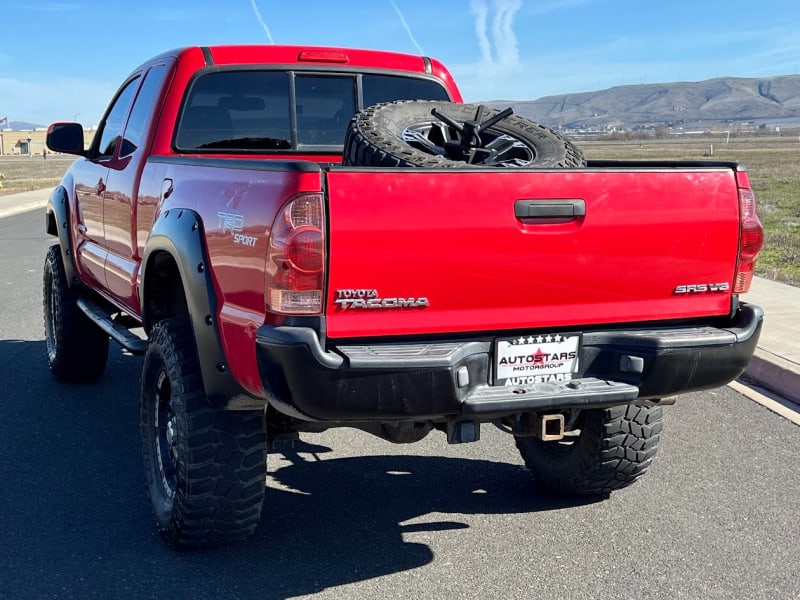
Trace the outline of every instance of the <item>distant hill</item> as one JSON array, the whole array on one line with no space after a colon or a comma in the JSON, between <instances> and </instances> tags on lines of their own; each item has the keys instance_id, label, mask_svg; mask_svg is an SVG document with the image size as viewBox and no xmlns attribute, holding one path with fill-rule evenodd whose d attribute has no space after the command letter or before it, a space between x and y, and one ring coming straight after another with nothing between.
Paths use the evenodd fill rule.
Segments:
<instances>
[{"instance_id":1,"label":"distant hill","mask_svg":"<svg viewBox=\"0 0 800 600\"><path fill-rule=\"evenodd\" d=\"M756 125L779 126L800 126L800 75L763 78L720 78L697 82L684 82L620 86L600 91L551 96L529 101L492 101L486 103L497 108L512 106L516 113L552 127L562 127L571 129L615 127L629 129L662 125L710 128L726 124L748 122Z\"/></svg>"},{"instance_id":2,"label":"distant hill","mask_svg":"<svg viewBox=\"0 0 800 600\"><path fill-rule=\"evenodd\" d=\"M719 78L696 82L681 82L619 86L599 91L550 96L528 101L495 100L484 103L495 108L512 107L517 114L549 126L575 130L585 129L602 130L612 127L623 129L652 128L662 125L687 129L711 129L739 123L755 125L800 127L800 74L761 78ZM11 121L8 126L13 130L30 130L44 126L22 121Z\"/></svg>"},{"instance_id":3,"label":"distant hill","mask_svg":"<svg viewBox=\"0 0 800 600\"><path fill-rule=\"evenodd\" d=\"M29 122L17 121L9 121L8 125L3 125L1 129L10 129L14 131L18 131L27 130L29 131L34 130L37 128L45 127L46 126L34 124Z\"/></svg>"}]
</instances>

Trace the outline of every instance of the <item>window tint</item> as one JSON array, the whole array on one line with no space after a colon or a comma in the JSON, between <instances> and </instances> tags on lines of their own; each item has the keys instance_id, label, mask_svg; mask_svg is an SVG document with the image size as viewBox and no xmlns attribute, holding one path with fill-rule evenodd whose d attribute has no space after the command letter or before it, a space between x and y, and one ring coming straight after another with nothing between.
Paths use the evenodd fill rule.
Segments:
<instances>
[{"instance_id":1,"label":"window tint","mask_svg":"<svg viewBox=\"0 0 800 600\"><path fill-rule=\"evenodd\" d=\"M291 148L289 81L287 72L271 71L223 71L201 75L196 79L189 92L180 118L175 142L178 149L187 150L229 149L242 150L266 150L287 149Z\"/></svg>"},{"instance_id":2,"label":"window tint","mask_svg":"<svg viewBox=\"0 0 800 600\"><path fill-rule=\"evenodd\" d=\"M139 82L139 78L137 77L126 84L115 100L102 126L99 143L97 147L99 155L105 156L109 156L113 155L117 142L121 135L126 115L130 106L135 91Z\"/></svg>"},{"instance_id":3,"label":"window tint","mask_svg":"<svg viewBox=\"0 0 800 600\"><path fill-rule=\"evenodd\" d=\"M355 78L347 76L319 76L297 75L295 82L295 90L297 121L297 140L299 144L318 145L340 145L344 143L345 132L350 119L355 112Z\"/></svg>"},{"instance_id":4,"label":"window tint","mask_svg":"<svg viewBox=\"0 0 800 600\"><path fill-rule=\"evenodd\" d=\"M430 80L387 75L378 75L364 74L362 80L363 106L367 107L374 104L399 100L450 100L447 92L440 83Z\"/></svg>"},{"instance_id":5,"label":"window tint","mask_svg":"<svg viewBox=\"0 0 800 600\"><path fill-rule=\"evenodd\" d=\"M133 153L144 141L145 127L152 112L166 71L166 65L157 65L149 70L134 102L125 130L120 156L126 156Z\"/></svg>"},{"instance_id":6,"label":"window tint","mask_svg":"<svg viewBox=\"0 0 800 600\"><path fill-rule=\"evenodd\" d=\"M174 144L177 150L187 152L219 151L256 152L275 150L297 150L304 146L331 146L341 148L348 123L357 110L358 82L362 82L363 105L368 106L380 102L409 99L448 100L448 93L437 81L411 77L369 74L361 77L351 73L334 73L330 74L260 70L224 70L203 73L194 80L187 93L177 127ZM297 131L292 130L293 118Z\"/></svg>"}]
</instances>

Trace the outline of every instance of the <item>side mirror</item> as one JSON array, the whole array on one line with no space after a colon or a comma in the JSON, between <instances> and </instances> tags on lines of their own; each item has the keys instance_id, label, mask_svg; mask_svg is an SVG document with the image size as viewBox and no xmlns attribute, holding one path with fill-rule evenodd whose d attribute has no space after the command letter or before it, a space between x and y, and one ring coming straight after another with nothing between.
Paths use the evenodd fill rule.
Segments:
<instances>
[{"instance_id":1,"label":"side mirror","mask_svg":"<svg viewBox=\"0 0 800 600\"><path fill-rule=\"evenodd\" d=\"M78 123L64 122L58 122L50 125L47 132L46 139L46 145L52 151L82 156L85 154L84 145L84 133L82 125Z\"/></svg>"}]
</instances>

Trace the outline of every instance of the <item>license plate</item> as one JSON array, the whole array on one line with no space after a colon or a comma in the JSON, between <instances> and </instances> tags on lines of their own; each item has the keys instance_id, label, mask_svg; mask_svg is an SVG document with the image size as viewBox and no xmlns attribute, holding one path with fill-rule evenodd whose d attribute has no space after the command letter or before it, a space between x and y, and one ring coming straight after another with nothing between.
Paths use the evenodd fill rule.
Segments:
<instances>
[{"instance_id":1,"label":"license plate","mask_svg":"<svg viewBox=\"0 0 800 600\"><path fill-rule=\"evenodd\" d=\"M495 346L495 369L494 384L500 386L528 385L538 383L569 381L578 370L581 338L580 334L537 334L497 339Z\"/></svg>"}]
</instances>

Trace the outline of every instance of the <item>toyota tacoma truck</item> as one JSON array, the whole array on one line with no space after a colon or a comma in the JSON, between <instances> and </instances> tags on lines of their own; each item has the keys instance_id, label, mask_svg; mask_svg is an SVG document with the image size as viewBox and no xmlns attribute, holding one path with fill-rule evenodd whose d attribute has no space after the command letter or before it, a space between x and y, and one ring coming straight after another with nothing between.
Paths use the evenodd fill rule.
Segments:
<instances>
[{"instance_id":1,"label":"toyota tacoma truck","mask_svg":"<svg viewBox=\"0 0 800 600\"><path fill-rule=\"evenodd\" d=\"M475 442L489 423L509 433L541 489L568 494L604 495L634 483L653 461L662 426L662 407L679 394L721 386L742 373L757 343L763 310L739 300L749 287L763 235L747 173L738 163L585 160L578 148L555 132L511 113L464 103L448 70L429 57L353 49L285 46L187 47L162 54L134 69L115 95L89 145L78 123L55 123L48 130L49 149L79 156L52 193L46 211L46 231L59 239L47 253L44 268L44 323L50 371L58 381L92 381L104 373L111 339L142 359L140 425L146 486L160 534L173 546L199 546L239 540L257 528L264 498L268 444L335 427L355 427L395 443L415 442L437 429L452 443Z\"/></svg>"}]
</instances>

